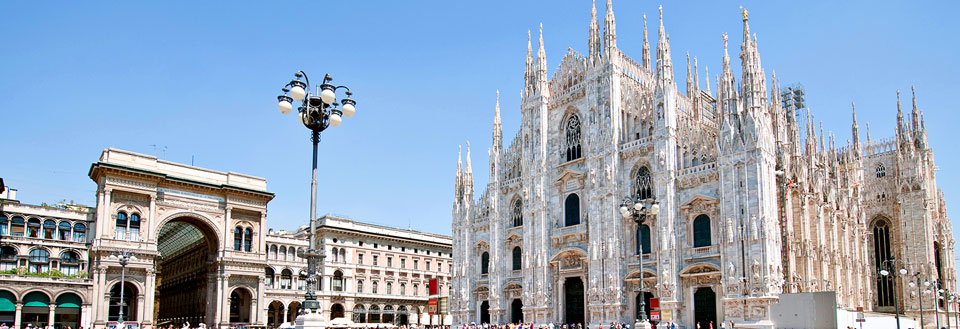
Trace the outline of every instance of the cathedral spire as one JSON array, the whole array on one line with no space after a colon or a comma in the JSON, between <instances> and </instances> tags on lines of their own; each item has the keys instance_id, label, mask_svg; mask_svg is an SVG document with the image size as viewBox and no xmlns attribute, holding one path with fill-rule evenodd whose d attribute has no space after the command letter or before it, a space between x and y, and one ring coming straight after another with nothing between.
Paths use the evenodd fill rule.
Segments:
<instances>
[{"instance_id":1,"label":"cathedral spire","mask_svg":"<svg viewBox=\"0 0 960 329\"><path fill-rule=\"evenodd\" d=\"M495 115L494 119L493 136L493 145L494 155L499 156L499 154L502 149L502 127L500 111L499 100L499 90L497 90L496 95Z\"/></svg>"},{"instance_id":2,"label":"cathedral spire","mask_svg":"<svg viewBox=\"0 0 960 329\"><path fill-rule=\"evenodd\" d=\"M693 97L694 92L693 79L689 52L686 52L687 68L686 86L687 94L688 97Z\"/></svg>"},{"instance_id":3,"label":"cathedral spire","mask_svg":"<svg viewBox=\"0 0 960 329\"><path fill-rule=\"evenodd\" d=\"M534 93L536 82L534 66L534 63L532 55L531 34L530 30L528 30L528 44L526 57L525 64L525 72L524 76L525 82L524 94L528 97Z\"/></svg>"},{"instance_id":4,"label":"cathedral spire","mask_svg":"<svg viewBox=\"0 0 960 329\"><path fill-rule=\"evenodd\" d=\"M612 0L607 0L606 9L605 21L604 26L604 37L605 55L610 57L612 49L617 48L616 41L616 29L613 9L612 6Z\"/></svg>"},{"instance_id":5,"label":"cathedral spire","mask_svg":"<svg viewBox=\"0 0 960 329\"><path fill-rule=\"evenodd\" d=\"M547 83L548 79L547 74L547 67L545 51L543 37L543 27L541 22L540 25L540 30L539 39L536 68L537 84L537 88L542 95L549 94Z\"/></svg>"},{"instance_id":6,"label":"cathedral spire","mask_svg":"<svg viewBox=\"0 0 960 329\"><path fill-rule=\"evenodd\" d=\"M854 155L856 159L859 159L861 146L860 147L859 129L857 121L856 113L855 108L855 103L851 101L852 115L852 150L855 154Z\"/></svg>"},{"instance_id":7,"label":"cathedral spire","mask_svg":"<svg viewBox=\"0 0 960 329\"><path fill-rule=\"evenodd\" d=\"M461 200L462 196L463 186L463 174L461 146L458 146L458 157L456 178L455 185L455 194L456 200Z\"/></svg>"},{"instance_id":8,"label":"cathedral spire","mask_svg":"<svg viewBox=\"0 0 960 329\"><path fill-rule=\"evenodd\" d=\"M712 96L712 93L710 87L709 75L709 71L708 66L705 65L705 84L706 90L705 90L707 94Z\"/></svg>"},{"instance_id":9,"label":"cathedral spire","mask_svg":"<svg viewBox=\"0 0 960 329\"><path fill-rule=\"evenodd\" d=\"M900 91L897 89L897 137L899 144L903 145L908 143L908 139L907 129L905 124L903 115L900 95Z\"/></svg>"},{"instance_id":10,"label":"cathedral spire","mask_svg":"<svg viewBox=\"0 0 960 329\"><path fill-rule=\"evenodd\" d=\"M761 67L755 41L751 43L751 37L748 19L747 11L745 8L742 13L743 17L743 42L740 57L742 65L741 93L743 97L744 109L756 111L763 108L765 104L766 92L765 80L763 71Z\"/></svg>"},{"instance_id":11,"label":"cathedral spire","mask_svg":"<svg viewBox=\"0 0 960 329\"><path fill-rule=\"evenodd\" d=\"M693 65L694 71L694 88L695 92L700 90L699 82L699 78L698 61L696 56L694 56L694 67Z\"/></svg>"},{"instance_id":12,"label":"cathedral spire","mask_svg":"<svg viewBox=\"0 0 960 329\"><path fill-rule=\"evenodd\" d=\"M589 61L591 64L595 64L600 61L601 55L601 40L597 15L595 0L594 0L591 13L591 20L590 25L588 45L589 51Z\"/></svg>"},{"instance_id":13,"label":"cathedral spire","mask_svg":"<svg viewBox=\"0 0 960 329\"><path fill-rule=\"evenodd\" d=\"M671 55L669 43L669 38L665 31L663 23L662 6L660 6L659 9L660 20L658 37L657 56L657 79L669 83L673 83L673 72Z\"/></svg>"},{"instance_id":14,"label":"cathedral spire","mask_svg":"<svg viewBox=\"0 0 960 329\"><path fill-rule=\"evenodd\" d=\"M650 53L651 51L647 36L647 29L646 16L647 15L643 14L643 34L642 57L642 66L649 70L650 68Z\"/></svg>"},{"instance_id":15,"label":"cathedral spire","mask_svg":"<svg viewBox=\"0 0 960 329\"><path fill-rule=\"evenodd\" d=\"M914 135L918 134L920 130L920 126L919 109L918 110L916 95L914 86L911 86L912 98L912 107L911 124L911 128Z\"/></svg>"},{"instance_id":16,"label":"cathedral spire","mask_svg":"<svg viewBox=\"0 0 960 329\"><path fill-rule=\"evenodd\" d=\"M474 184L472 168L471 163L470 142L467 140L466 167L465 165L464 181L463 185L465 197L469 203L473 201L473 190Z\"/></svg>"}]
</instances>

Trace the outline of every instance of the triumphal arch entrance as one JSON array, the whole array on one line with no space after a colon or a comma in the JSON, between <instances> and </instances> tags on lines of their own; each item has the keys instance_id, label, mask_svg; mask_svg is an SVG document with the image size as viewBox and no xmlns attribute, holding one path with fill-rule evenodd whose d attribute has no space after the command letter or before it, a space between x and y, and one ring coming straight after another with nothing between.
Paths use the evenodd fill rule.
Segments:
<instances>
[{"instance_id":1,"label":"triumphal arch entrance","mask_svg":"<svg viewBox=\"0 0 960 329\"><path fill-rule=\"evenodd\" d=\"M92 302L96 328L115 326L119 320L145 328L169 324L179 325L188 321L193 327L202 322L213 328L265 323L265 315L256 303L263 298L264 231L267 205L274 195L266 190L266 179L232 172L222 172L160 160L155 157L116 149L106 149L89 171L89 177L97 183L97 219L90 254L93 263L90 274L94 282L94 298L103 298L102 303Z\"/></svg>"}]
</instances>

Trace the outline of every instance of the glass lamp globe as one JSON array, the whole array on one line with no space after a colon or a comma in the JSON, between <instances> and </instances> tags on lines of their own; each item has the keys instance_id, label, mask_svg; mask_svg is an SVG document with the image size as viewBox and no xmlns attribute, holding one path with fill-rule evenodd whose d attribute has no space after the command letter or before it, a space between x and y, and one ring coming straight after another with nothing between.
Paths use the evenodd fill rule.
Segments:
<instances>
[{"instance_id":1,"label":"glass lamp globe","mask_svg":"<svg viewBox=\"0 0 960 329\"><path fill-rule=\"evenodd\" d=\"M342 110L345 116L350 117L352 117L355 113L355 108L354 104L347 102L346 101L342 107Z\"/></svg>"},{"instance_id":2,"label":"glass lamp globe","mask_svg":"<svg viewBox=\"0 0 960 329\"><path fill-rule=\"evenodd\" d=\"M642 205L644 204L639 203L635 203L634 205L634 209L638 211L642 210L644 206Z\"/></svg>"},{"instance_id":3,"label":"glass lamp globe","mask_svg":"<svg viewBox=\"0 0 960 329\"><path fill-rule=\"evenodd\" d=\"M334 113L330 115L329 120L330 124L335 127L340 125L342 123L342 119L341 116L335 113Z\"/></svg>"},{"instance_id":4,"label":"glass lamp globe","mask_svg":"<svg viewBox=\"0 0 960 329\"><path fill-rule=\"evenodd\" d=\"M288 101L284 100L279 102L278 107L279 111L283 114L289 114L292 110L292 104Z\"/></svg>"},{"instance_id":5,"label":"glass lamp globe","mask_svg":"<svg viewBox=\"0 0 960 329\"><path fill-rule=\"evenodd\" d=\"M306 92L303 87L299 86L295 86L290 89L290 95L292 96L294 100L300 101L304 99L306 95Z\"/></svg>"},{"instance_id":6,"label":"glass lamp globe","mask_svg":"<svg viewBox=\"0 0 960 329\"><path fill-rule=\"evenodd\" d=\"M335 94L333 90L329 89L323 89L323 90L320 95L322 101L326 104L331 104L335 99Z\"/></svg>"},{"instance_id":7,"label":"glass lamp globe","mask_svg":"<svg viewBox=\"0 0 960 329\"><path fill-rule=\"evenodd\" d=\"M880 273L881 275L885 276L889 275L889 272L886 270L881 270Z\"/></svg>"},{"instance_id":8,"label":"glass lamp globe","mask_svg":"<svg viewBox=\"0 0 960 329\"><path fill-rule=\"evenodd\" d=\"M900 269L899 272L901 275L905 275L907 274L907 270L905 269Z\"/></svg>"},{"instance_id":9,"label":"glass lamp globe","mask_svg":"<svg viewBox=\"0 0 960 329\"><path fill-rule=\"evenodd\" d=\"M916 286L916 285L915 283L911 281L911 282L908 283L911 288Z\"/></svg>"},{"instance_id":10,"label":"glass lamp globe","mask_svg":"<svg viewBox=\"0 0 960 329\"><path fill-rule=\"evenodd\" d=\"M658 214L660 206L658 206L660 205L656 203L652 205L651 210L651 214L656 215Z\"/></svg>"},{"instance_id":11,"label":"glass lamp globe","mask_svg":"<svg viewBox=\"0 0 960 329\"><path fill-rule=\"evenodd\" d=\"M924 286L928 286L926 287L930 286L930 282L929 281L925 281L924 284Z\"/></svg>"}]
</instances>

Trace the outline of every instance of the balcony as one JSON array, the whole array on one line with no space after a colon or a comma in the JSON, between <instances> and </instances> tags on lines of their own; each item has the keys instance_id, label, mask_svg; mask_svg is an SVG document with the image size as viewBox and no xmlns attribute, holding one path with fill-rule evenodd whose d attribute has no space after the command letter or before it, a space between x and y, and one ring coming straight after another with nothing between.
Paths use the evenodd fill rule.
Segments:
<instances>
[{"instance_id":1,"label":"balcony","mask_svg":"<svg viewBox=\"0 0 960 329\"><path fill-rule=\"evenodd\" d=\"M712 246L696 247L688 249L684 258L689 260L716 257L720 257L719 249L719 245L710 245Z\"/></svg>"}]
</instances>

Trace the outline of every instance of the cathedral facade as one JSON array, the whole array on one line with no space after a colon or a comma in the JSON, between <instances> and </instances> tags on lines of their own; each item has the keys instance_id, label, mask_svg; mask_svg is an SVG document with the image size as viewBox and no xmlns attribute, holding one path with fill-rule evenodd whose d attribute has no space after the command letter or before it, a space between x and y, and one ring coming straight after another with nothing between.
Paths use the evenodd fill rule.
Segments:
<instances>
[{"instance_id":1,"label":"cathedral facade","mask_svg":"<svg viewBox=\"0 0 960 329\"><path fill-rule=\"evenodd\" d=\"M813 115L783 107L775 73L768 81L745 10L739 58L742 73L738 82L731 67L727 34L723 35L723 67L712 92L708 82L701 88L697 61L688 57L685 90L680 90L674 80L672 56L661 9L656 50L649 46L644 15L643 50L639 63L619 50L611 1L607 2L602 32L594 6L590 23L587 55L568 50L551 79L548 75L542 27L536 54L528 41L521 109L521 128L504 148L498 101L495 112L488 185L475 197L469 143L465 165L458 159L452 217L454 261L451 312L455 323L486 322L584 323L635 322L641 311L640 302L659 299L659 318L687 328L719 328L719 322L734 322L739 327L774 327L771 308L783 294L834 291L838 309L893 313L897 304L905 315L943 316L948 305L909 287L908 282L931 282L936 289L956 290L952 229L937 182L934 158L915 96L909 120L904 117L897 91L897 132L888 139L862 139L855 113L846 146L836 147L836 136L814 128ZM639 223L619 211L626 198L658 205L660 211Z\"/></svg>"}]
</instances>

